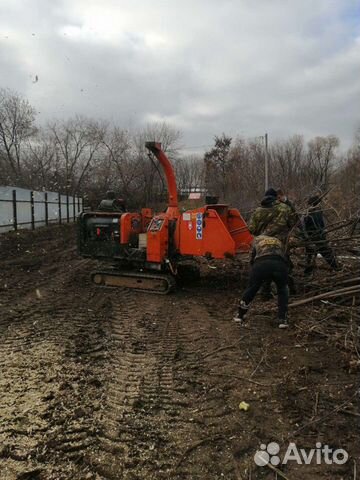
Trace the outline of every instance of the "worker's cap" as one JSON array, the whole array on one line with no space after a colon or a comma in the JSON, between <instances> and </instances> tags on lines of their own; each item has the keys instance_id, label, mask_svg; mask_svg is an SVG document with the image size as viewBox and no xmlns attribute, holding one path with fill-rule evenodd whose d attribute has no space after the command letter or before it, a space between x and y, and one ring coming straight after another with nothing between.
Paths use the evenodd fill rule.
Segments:
<instances>
[{"instance_id":1,"label":"worker's cap","mask_svg":"<svg viewBox=\"0 0 360 480\"><path fill-rule=\"evenodd\" d=\"M265 193L266 198L268 196L276 197L277 196L277 192L274 188L270 187L272 188L267 189Z\"/></svg>"}]
</instances>

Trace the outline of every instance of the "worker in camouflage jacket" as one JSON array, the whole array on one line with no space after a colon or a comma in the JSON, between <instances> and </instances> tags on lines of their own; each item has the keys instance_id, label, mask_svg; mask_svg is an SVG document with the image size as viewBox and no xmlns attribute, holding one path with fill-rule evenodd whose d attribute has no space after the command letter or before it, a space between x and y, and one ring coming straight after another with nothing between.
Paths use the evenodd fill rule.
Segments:
<instances>
[{"instance_id":1,"label":"worker in camouflage jacket","mask_svg":"<svg viewBox=\"0 0 360 480\"><path fill-rule=\"evenodd\" d=\"M265 196L261 202L261 206L256 209L251 218L248 226L251 233L255 236L262 234L278 238L286 246L289 233L298 220L295 213L291 207L285 203L278 200L277 197L277 192L272 187L265 192Z\"/></svg>"},{"instance_id":2,"label":"worker in camouflage jacket","mask_svg":"<svg viewBox=\"0 0 360 480\"><path fill-rule=\"evenodd\" d=\"M277 238L282 242L286 259L288 264L289 274L288 281L291 294L296 294L295 284L291 273L293 266L288 251L288 238L291 231L299 220L294 207L290 202L285 202L286 198L281 190L277 191L270 187L265 193L265 196L261 202L261 206L256 209L251 218L249 224L249 230L254 236L265 235ZM271 286L271 281L265 282L262 289L262 295L265 300L272 299Z\"/></svg>"},{"instance_id":3,"label":"worker in camouflage jacket","mask_svg":"<svg viewBox=\"0 0 360 480\"><path fill-rule=\"evenodd\" d=\"M279 328L286 328L288 325L287 315L288 305L288 266L283 244L278 238L264 235L255 237L250 261L252 268L250 275L248 287L244 293L240 302L238 312L234 319L238 323L244 323L249 306L264 282L269 282L274 281L277 287L278 305L278 324Z\"/></svg>"}]
</instances>

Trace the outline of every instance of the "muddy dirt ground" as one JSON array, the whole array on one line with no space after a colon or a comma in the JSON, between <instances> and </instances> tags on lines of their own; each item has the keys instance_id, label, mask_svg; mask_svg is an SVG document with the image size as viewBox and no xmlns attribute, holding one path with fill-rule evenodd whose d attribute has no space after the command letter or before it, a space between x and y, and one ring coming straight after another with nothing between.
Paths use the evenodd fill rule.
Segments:
<instances>
[{"instance_id":1,"label":"muddy dirt ground","mask_svg":"<svg viewBox=\"0 0 360 480\"><path fill-rule=\"evenodd\" d=\"M293 460L281 468L285 479L354 479L360 468L358 389L359 372L351 368L349 354L316 333L305 335L295 327L302 317L311 314L310 306L292 311L290 329L283 331L275 328L271 302L255 301L248 327L238 327L231 318L246 275L229 274L229 268L205 268L202 280L196 284L183 286L168 296L158 296L123 290L103 289L89 284L89 274L95 263L77 256L74 226L55 227L29 232L12 233L0 236L0 406L0 480L95 479L99 480L134 479L234 480L283 478L269 467L257 467L253 456L262 443L279 442L282 455L290 440L303 449L316 448L316 442L347 450L350 459L344 464L297 465ZM247 412L238 408L243 400L251 406Z\"/></svg>"}]
</instances>

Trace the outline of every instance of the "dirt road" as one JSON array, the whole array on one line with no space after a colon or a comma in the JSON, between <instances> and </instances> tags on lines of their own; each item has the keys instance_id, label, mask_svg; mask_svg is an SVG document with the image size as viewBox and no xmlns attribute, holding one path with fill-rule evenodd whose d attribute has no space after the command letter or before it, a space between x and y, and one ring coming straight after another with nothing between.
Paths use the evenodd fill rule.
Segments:
<instances>
[{"instance_id":1,"label":"dirt road","mask_svg":"<svg viewBox=\"0 0 360 480\"><path fill-rule=\"evenodd\" d=\"M235 325L231 319L241 284L225 274L212 272L198 284L185 286L165 297L122 290L101 289L90 284L89 273L95 264L76 255L74 227L66 226L0 236L0 245L0 361L1 371L0 480L101 479L142 479L227 480L276 478L272 468L255 466L254 455L261 445L277 441L283 454L291 440L298 448L311 449L319 442L348 451L349 460L342 465L313 462L309 465L299 465L293 461L280 467L288 479L353 479L354 461L360 470L358 415L356 393L358 372L349 369L349 357L316 334L302 337L294 326L286 332L274 327L269 309L272 304L258 302L252 311L250 325L246 328ZM292 322L310 313L304 308L292 314ZM249 411L241 411L238 404L244 400L250 405Z\"/></svg>"}]
</instances>

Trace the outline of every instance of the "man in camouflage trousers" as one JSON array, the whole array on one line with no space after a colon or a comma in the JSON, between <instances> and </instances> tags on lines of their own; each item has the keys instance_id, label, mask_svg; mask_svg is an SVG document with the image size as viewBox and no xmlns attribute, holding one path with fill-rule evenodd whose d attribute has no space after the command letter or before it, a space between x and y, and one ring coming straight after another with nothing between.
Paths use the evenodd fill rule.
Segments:
<instances>
[{"instance_id":1,"label":"man in camouflage trousers","mask_svg":"<svg viewBox=\"0 0 360 480\"><path fill-rule=\"evenodd\" d=\"M238 323L243 323L250 304L256 295L263 283L269 281L274 281L277 287L278 305L278 324L279 328L288 328L287 314L288 306L288 267L282 242L277 238L265 235L261 235L254 238L253 248L251 258L252 269L250 275L249 284L240 301L238 312L234 319Z\"/></svg>"},{"instance_id":2,"label":"man in camouflage trousers","mask_svg":"<svg viewBox=\"0 0 360 480\"><path fill-rule=\"evenodd\" d=\"M284 193L279 190L280 196L275 189L270 188L265 192L265 196L261 202L261 206L256 209L251 218L249 224L249 230L254 236L261 235L265 235L277 238L282 242L285 256L288 264L288 273L291 273L292 267L292 263L288 254L288 240L289 234L298 221L298 217L293 206L288 203L279 200ZM263 296L267 299L271 298L271 281L265 282L262 291ZM291 293L295 293L295 286L293 278L289 274L288 281Z\"/></svg>"}]
</instances>

